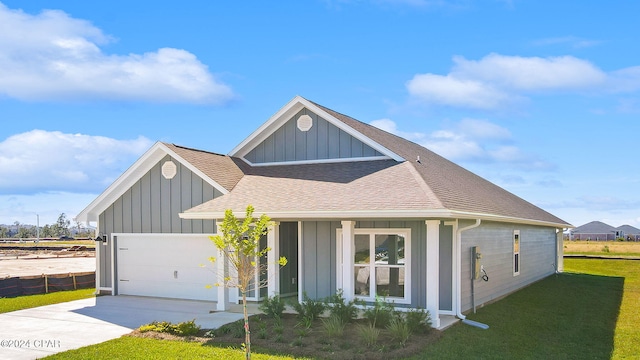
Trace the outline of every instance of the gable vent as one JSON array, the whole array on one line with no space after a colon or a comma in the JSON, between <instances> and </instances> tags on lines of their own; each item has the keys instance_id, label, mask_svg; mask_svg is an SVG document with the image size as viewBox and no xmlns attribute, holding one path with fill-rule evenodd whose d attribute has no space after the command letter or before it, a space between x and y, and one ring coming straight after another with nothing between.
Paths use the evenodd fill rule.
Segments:
<instances>
[{"instance_id":1,"label":"gable vent","mask_svg":"<svg viewBox=\"0 0 640 360\"><path fill-rule=\"evenodd\" d=\"M177 173L177 169L176 164L169 160L165 162L162 166L162 174L164 178L169 180L173 178L176 174Z\"/></svg>"},{"instance_id":2,"label":"gable vent","mask_svg":"<svg viewBox=\"0 0 640 360\"><path fill-rule=\"evenodd\" d=\"M312 118L308 115L305 114L300 116L297 121L297 126L299 130L305 132L311 129L311 128L313 124Z\"/></svg>"}]
</instances>

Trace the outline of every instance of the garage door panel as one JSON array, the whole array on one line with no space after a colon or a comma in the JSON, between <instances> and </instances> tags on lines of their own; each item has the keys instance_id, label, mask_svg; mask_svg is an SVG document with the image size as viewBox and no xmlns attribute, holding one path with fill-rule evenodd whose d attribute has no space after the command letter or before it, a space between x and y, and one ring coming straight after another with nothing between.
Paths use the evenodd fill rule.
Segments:
<instances>
[{"instance_id":1,"label":"garage door panel","mask_svg":"<svg viewBox=\"0 0 640 360\"><path fill-rule=\"evenodd\" d=\"M217 297L217 290L206 287L210 285L216 282L213 266L207 259L218 252L213 243L209 240L208 236L131 234L132 235L119 235L117 244L118 252L117 262L119 294L165 297L215 301Z\"/></svg>"}]
</instances>

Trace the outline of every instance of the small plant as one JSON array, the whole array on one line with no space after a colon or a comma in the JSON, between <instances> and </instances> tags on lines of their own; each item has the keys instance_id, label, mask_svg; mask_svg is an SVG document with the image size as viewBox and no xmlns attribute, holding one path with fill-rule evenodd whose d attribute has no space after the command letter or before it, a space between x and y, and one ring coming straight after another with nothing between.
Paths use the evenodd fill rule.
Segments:
<instances>
[{"instance_id":1,"label":"small plant","mask_svg":"<svg viewBox=\"0 0 640 360\"><path fill-rule=\"evenodd\" d=\"M607 246L609 245L605 245L602 249L602 252L609 253L610 251L609 247Z\"/></svg>"},{"instance_id":2,"label":"small plant","mask_svg":"<svg viewBox=\"0 0 640 360\"><path fill-rule=\"evenodd\" d=\"M407 324L411 333L420 334L424 334L428 333L431 329L431 319L429 311L421 308L413 309L404 314Z\"/></svg>"},{"instance_id":3,"label":"small plant","mask_svg":"<svg viewBox=\"0 0 640 360\"><path fill-rule=\"evenodd\" d=\"M275 342L280 343L281 343L285 340L284 339L282 334L277 334L275 337Z\"/></svg>"},{"instance_id":4,"label":"small plant","mask_svg":"<svg viewBox=\"0 0 640 360\"><path fill-rule=\"evenodd\" d=\"M303 301L299 303L300 302L293 302L292 305L294 309L298 314L301 319L306 319L311 322L317 318L323 313L327 306L325 302L317 300L311 299L308 297L306 291L303 294Z\"/></svg>"},{"instance_id":5,"label":"small plant","mask_svg":"<svg viewBox=\"0 0 640 360\"><path fill-rule=\"evenodd\" d=\"M311 327L313 322L313 318L310 316L305 316L300 319L296 326L300 326L307 329Z\"/></svg>"},{"instance_id":6,"label":"small plant","mask_svg":"<svg viewBox=\"0 0 640 360\"><path fill-rule=\"evenodd\" d=\"M290 344L293 346L302 347L304 345L302 337L297 337L299 338L294 339L292 343Z\"/></svg>"},{"instance_id":7,"label":"small plant","mask_svg":"<svg viewBox=\"0 0 640 360\"><path fill-rule=\"evenodd\" d=\"M230 334L234 337L237 338L241 338L245 335L244 322L243 320L240 320L224 325L217 330L224 334Z\"/></svg>"},{"instance_id":8,"label":"small plant","mask_svg":"<svg viewBox=\"0 0 640 360\"><path fill-rule=\"evenodd\" d=\"M284 311L286 306L284 300L277 295L272 297L268 297L259 305L259 309L267 316L274 318L280 318Z\"/></svg>"},{"instance_id":9,"label":"small plant","mask_svg":"<svg viewBox=\"0 0 640 360\"><path fill-rule=\"evenodd\" d=\"M312 331L308 328L304 327L296 330L296 335L297 333L298 337L303 338L309 335L310 331Z\"/></svg>"},{"instance_id":10,"label":"small plant","mask_svg":"<svg viewBox=\"0 0 640 360\"><path fill-rule=\"evenodd\" d=\"M355 298L347 302L343 295L343 290L341 289L330 298L330 315L339 317L345 324L349 322L357 316L359 311L357 307L358 302Z\"/></svg>"},{"instance_id":11,"label":"small plant","mask_svg":"<svg viewBox=\"0 0 640 360\"><path fill-rule=\"evenodd\" d=\"M411 334L411 332L407 321L401 317L393 317L390 321L386 328L390 333L393 340L399 342L402 347L404 347Z\"/></svg>"},{"instance_id":12,"label":"small plant","mask_svg":"<svg viewBox=\"0 0 640 360\"><path fill-rule=\"evenodd\" d=\"M282 323L278 323L274 324L273 332L279 335L282 335L284 330Z\"/></svg>"},{"instance_id":13,"label":"small plant","mask_svg":"<svg viewBox=\"0 0 640 360\"><path fill-rule=\"evenodd\" d=\"M346 325L340 317L335 315L332 315L327 318L322 318L323 327L326 334L330 337L339 337L343 335L344 331Z\"/></svg>"},{"instance_id":14,"label":"small plant","mask_svg":"<svg viewBox=\"0 0 640 360\"><path fill-rule=\"evenodd\" d=\"M195 335L201 330L200 326L195 324L195 319L183 322L176 324L171 323L166 321L158 322L155 321L149 324L142 325L138 330L141 332L156 331L154 332L167 333L182 336L190 336Z\"/></svg>"},{"instance_id":15,"label":"small plant","mask_svg":"<svg viewBox=\"0 0 640 360\"><path fill-rule=\"evenodd\" d=\"M262 339L266 339L268 334L268 332L266 328L260 328L258 331L258 335L257 333L258 338Z\"/></svg>"},{"instance_id":16,"label":"small plant","mask_svg":"<svg viewBox=\"0 0 640 360\"><path fill-rule=\"evenodd\" d=\"M386 328L394 317L394 310L393 306L389 303L378 297L376 297L375 302L373 306L368 308L364 311L364 316L369 322L372 326L380 328Z\"/></svg>"},{"instance_id":17,"label":"small plant","mask_svg":"<svg viewBox=\"0 0 640 360\"><path fill-rule=\"evenodd\" d=\"M378 340L381 330L371 325L360 325L358 328L358 332L363 342L367 347L371 347L375 346Z\"/></svg>"}]
</instances>

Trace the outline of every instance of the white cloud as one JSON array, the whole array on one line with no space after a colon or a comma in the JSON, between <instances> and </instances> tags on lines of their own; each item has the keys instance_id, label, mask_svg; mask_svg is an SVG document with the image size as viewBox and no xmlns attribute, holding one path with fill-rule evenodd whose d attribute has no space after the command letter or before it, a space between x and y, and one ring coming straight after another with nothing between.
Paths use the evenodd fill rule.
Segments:
<instances>
[{"instance_id":1,"label":"white cloud","mask_svg":"<svg viewBox=\"0 0 640 360\"><path fill-rule=\"evenodd\" d=\"M151 141L143 136L132 140L120 140L104 137L79 134L68 134L56 131L33 130L29 132L14 135L0 142L0 168L4 169L5 174L0 179L0 193L8 194L25 193L34 193L46 191L61 192L84 192L99 193L115 180L114 174L121 174L141 155L152 145Z\"/></svg>"},{"instance_id":2,"label":"white cloud","mask_svg":"<svg viewBox=\"0 0 640 360\"><path fill-rule=\"evenodd\" d=\"M182 49L162 48L154 52L124 55L106 54L99 47L113 40L87 21L73 18L61 11L46 10L37 15L31 15L18 10L13 10L0 3L0 93L16 99L34 101L89 99L138 100L154 102L175 102L219 104L229 101L233 96L232 90L213 76L205 65L198 60L196 56Z\"/></svg>"},{"instance_id":3,"label":"white cloud","mask_svg":"<svg viewBox=\"0 0 640 360\"><path fill-rule=\"evenodd\" d=\"M578 37L574 36L566 36L562 37L559 37L540 39L533 42L533 44L539 46L558 45L568 45L573 48L583 48L592 47L597 45L601 43L601 41L595 40L591 40Z\"/></svg>"},{"instance_id":4,"label":"white cloud","mask_svg":"<svg viewBox=\"0 0 640 360\"><path fill-rule=\"evenodd\" d=\"M545 58L533 57L508 56L497 54L490 54L479 60L469 60L459 56L453 58L454 65L448 74L442 75L429 73L416 75L405 84L409 94L420 101L429 104L463 107L488 110L502 108L524 100L529 95L550 92L594 93L615 92L631 92L640 90L640 66L631 67L607 73L588 61L571 56L551 57Z\"/></svg>"}]
</instances>

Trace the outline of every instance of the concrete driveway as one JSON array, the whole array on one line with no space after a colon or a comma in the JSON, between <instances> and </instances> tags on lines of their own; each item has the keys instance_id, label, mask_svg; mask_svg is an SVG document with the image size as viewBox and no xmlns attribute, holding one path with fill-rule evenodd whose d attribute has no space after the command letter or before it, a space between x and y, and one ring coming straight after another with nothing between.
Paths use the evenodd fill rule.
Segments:
<instances>
[{"instance_id":1,"label":"concrete driveway","mask_svg":"<svg viewBox=\"0 0 640 360\"><path fill-rule=\"evenodd\" d=\"M0 359L37 359L56 353L99 343L119 337L130 332L141 325L155 321L169 321L174 323L193 320L203 328L215 328L242 318L242 313L230 312L214 312L216 303L210 302L151 298L131 296L100 296L93 298L0 314Z\"/></svg>"}]
</instances>

